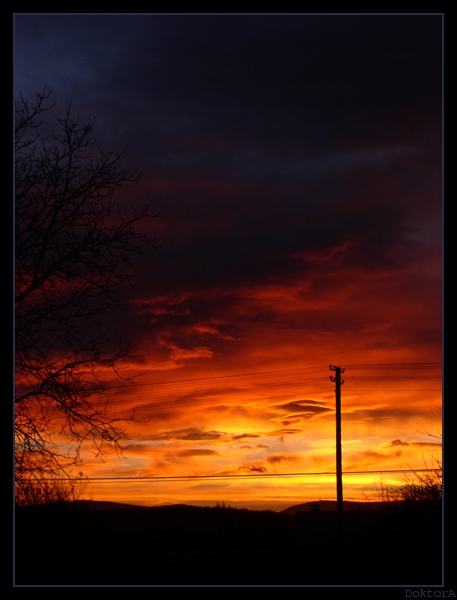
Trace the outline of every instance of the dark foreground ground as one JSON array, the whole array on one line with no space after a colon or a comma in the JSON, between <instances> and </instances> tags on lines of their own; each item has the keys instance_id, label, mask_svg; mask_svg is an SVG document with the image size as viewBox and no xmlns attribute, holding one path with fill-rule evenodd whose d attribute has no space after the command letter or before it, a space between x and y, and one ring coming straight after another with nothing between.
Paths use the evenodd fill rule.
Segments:
<instances>
[{"instance_id":1,"label":"dark foreground ground","mask_svg":"<svg viewBox=\"0 0 457 600\"><path fill-rule=\"evenodd\" d=\"M205 508L184 505L150 508L94 509L87 505L15 509L15 585L133 585L363 585L434 586L442 583L441 509L421 507L344 512L344 548L337 544L337 512L300 512L295 515L265 511L252 511L221 507Z\"/></svg>"}]
</instances>

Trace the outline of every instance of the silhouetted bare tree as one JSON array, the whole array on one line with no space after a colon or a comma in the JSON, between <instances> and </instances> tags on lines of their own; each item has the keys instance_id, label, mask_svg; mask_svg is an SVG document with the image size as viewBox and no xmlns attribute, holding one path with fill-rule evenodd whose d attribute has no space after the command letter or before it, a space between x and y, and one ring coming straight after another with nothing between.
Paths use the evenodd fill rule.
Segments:
<instances>
[{"instance_id":1,"label":"silhouetted bare tree","mask_svg":"<svg viewBox=\"0 0 457 600\"><path fill-rule=\"evenodd\" d=\"M437 462L433 467L424 472L417 470L405 475L403 482L398 485L384 486L381 491L381 500L388 502L392 502L405 501L409 503L414 502L437 503L441 501L442 495L442 472L441 463Z\"/></svg>"},{"instance_id":2,"label":"silhouetted bare tree","mask_svg":"<svg viewBox=\"0 0 457 600\"><path fill-rule=\"evenodd\" d=\"M62 477L60 473L48 473L39 479L35 477L24 477L19 480L16 488L15 501L17 506L28 506L59 503L66 502L73 502L79 500L85 492L88 480L81 471L73 476Z\"/></svg>"},{"instance_id":3,"label":"silhouetted bare tree","mask_svg":"<svg viewBox=\"0 0 457 600\"><path fill-rule=\"evenodd\" d=\"M442 464L441 451L434 451L429 460L424 459L424 469L411 470L411 472L405 474L401 483L388 485L382 484L378 494L380 498L383 502L392 502L397 503L401 501L406 501L410 506L412 502L416 503L439 504L442 499ZM441 440L441 434L431 434L425 431L425 435Z\"/></svg>"},{"instance_id":4,"label":"silhouetted bare tree","mask_svg":"<svg viewBox=\"0 0 457 600\"><path fill-rule=\"evenodd\" d=\"M30 495L31 486L45 486L61 477L70 477L71 468L79 463L81 444L85 441L92 442L96 454L103 455L107 448L120 452L126 436L120 420L111 418L107 407L106 384L99 375L107 368L121 376L121 370L130 356L130 348L120 340L115 351L111 351L99 318L117 305L116 293L131 280L132 254L145 252L155 242L139 231L138 224L149 215L147 207L139 212L129 206L127 215L114 200L114 193L138 181L140 173L128 173L121 168L122 153L102 151L91 137L95 120L92 116L84 123L72 116L71 105L67 104L61 118L53 115L55 104L50 101L50 91L46 89L31 103L22 97L16 104L15 137L15 360L16 393L15 410L16 489L21 488ZM53 116L55 129L47 129L43 119Z\"/></svg>"}]
</instances>

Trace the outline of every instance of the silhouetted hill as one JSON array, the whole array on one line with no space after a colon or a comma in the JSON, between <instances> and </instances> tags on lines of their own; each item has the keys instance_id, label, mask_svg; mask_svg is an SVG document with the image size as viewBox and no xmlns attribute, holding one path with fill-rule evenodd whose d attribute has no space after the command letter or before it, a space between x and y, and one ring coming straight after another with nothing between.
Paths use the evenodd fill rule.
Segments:
<instances>
[{"instance_id":1,"label":"silhouetted hill","mask_svg":"<svg viewBox=\"0 0 457 600\"><path fill-rule=\"evenodd\" d=\"M183 503L154 506L148 506L108 501L79 500L68 503L61 503L61 506L67 504L69 508L78 508L82 510L153 510L165 512L173 511L175 513L190 511L206 510L218 507L203 507ZM294 516L297 512L332 511L337 511L337 502L330 500L320 500L294 505L280 511L259 511L249 510L250 512L276 512L288 514ZM363 502L343 501L343 507L345 511L356 510L374 510L386 508L386 503L380 502ZM233 510L248 510L241 508L236 509L229 506L225 508Z\"/></svg>"},{"instance_id":2,"label":"silhouetted hill","mask_svg":"<svg viewBox=\"0 0 457 600\"><path fill-rule=\"evenodd\" d=\"M214 507L203 507L183 503L162 505L158 506L147 506L107 501L79 500L70 504L81 509L102 510L124 510L128 509L137 510L147 510L172 511L176 512L197 510L213 508ZM265 511L268 512L278 512L288 514L293 516L302 511L308 512L315 511L337 511L337 502L332 500L320 500L318 501L312 501L300 504L294 505L280 511ZM343 505L344 511L353 510L374 510L386 508L386 503L380 502L357 502L344 500ZM232 509L233 510L249 510L247 509ZM250 512L256 512L251 509Z\"/></svg>"},{"instance_id":3,"label":"silhouetted hill","mask_svg":"<svg viewBox=\"0 0 457 600\"><path fill-rule=\"evenodd\" d=\"M281 511L286 514L295 515L299 512L303 511L308 512L314 511L318 512L325 511L337 511L337 501L320 500L318 501L313 501L291 506ZM356 510L373 510L385 508L386 504L382 502L363 502L343 501L343 511Z\"/></svg>"},{"instance_id":4,"label":"silhouetted hill","mask_svg":"<svg viewBox=\"0 0 457 600\"><path fill-rule=\"evenodd\" d=\"M285 511L255 511L222 506L204 507L182 504L153 507L88 501L50 506L16 508L15 526L16 583L20 585L284 585L439 585L441 581L441 513L418 506L411 509L361 510L344 510L345 545L343 553L337 542L337 514L333 503L324 503L320 511L312 511L307 503L291 507Z\"/></svg>"},{"instance_id":5,"label":"silhouetted hill","mask_svg":"<svg viewBox=\"0 0 457 600\"><path fill-rule=\"evenodd\" d=\"M144 506L122 503L107 501L80 500L78 500L73 503L75 507L83 509L100 510L108 510L131 509L133 510L138 509L144 509Z\"/></svg>"}]
</instances>

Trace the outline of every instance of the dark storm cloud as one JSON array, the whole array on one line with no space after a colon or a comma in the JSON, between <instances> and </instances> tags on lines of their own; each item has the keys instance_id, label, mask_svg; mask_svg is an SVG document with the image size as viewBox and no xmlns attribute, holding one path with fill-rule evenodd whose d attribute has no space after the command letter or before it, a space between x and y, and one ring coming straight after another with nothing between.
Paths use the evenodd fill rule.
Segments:
<instances>
[{"instance_id":1,"label":"dark storm cloud","mask_svg":"<svg viewBox=\"0 0 457 600\"><path fill-rule=\"evenodd\" d=\"M191 124L219 121L224 116L228 123L235 121L264 140L279 138L289 143L291 131L300 139L304 132L317 132L319 121L352 124L356 116L361 130L360 116L372 111L387 113L412 104L426 106L433 100L440 82L439 64L441 59L440 18L376 16L217 16L166 16L144 17L141 30L137 16L125 20L125 26L140 43L121 35L121 46L130 68L123 69L122 52L118 53L119 62L111 66L111 86L127 83L126 88L136 93L157 98L190 119ZM262 119L264 115L275 116L267 130ZM109 22L100 21L99 28L102 35ZM423 89L424 76L432 84Z\"/></svg>"},{"instance_id":2,"label":"dark storm cloud","mask_svg":"<svg viewBox=\"0 0 457 600\"><path fill-rule=\"evenodd\" d=\"M150 154L152 164L221 175L220 169L239 176L274 174L282 171L289 177L292 171L318 173L323 147L328 161L336 161L340 168L352 158L342 141L370 140L384 133L384 119L413 105L427 111L440 99L440 17L334 16L291 16L56 15L16 16L16 52L17 84L32 92L46 83L61 93L70 93L77 105L89 106L105 120L116 119L118 133L135 135L134 154Z\"/></svg>"},{"instance_id":3,"label":"dark storm cloud","mask_svg":"<svg viewBox=\"0 0 457 600\"><path fill-rule=\"evenodd\" d=\"M237 285L303 281L319 272L322 277L312 285L331 294L336 272L350 264L367 273L384 267L396 271L431 254L416 234L424 225L439 227L441 126L441 17L430 15L17 15L15 19L15 88L29 95L49 85L61 103L69 99L78 113L99 115L94 134L104 148L127 149L125 166L143 170L143 181L125 197L141 205L147 201L161 215L152 225L162 244L158 252L136 262L137 287L146 298L160 291L165 298L177 289L195 292L174 306L162 304L112 326L128 330L133 342L153 327L182 325L181 338L188 342L174 351L176 360L212 355L204 344L196 344L188 329L196 322L226 316L239 304ZM303 253L329 249L346 244L348 249L343 262L314 265L303 259ZM273 308L256 307L254 302L245 309L251 317L272 324L280 317L285 327L296 328L296 314L275 316ZM305 326L329 329L336 327L331 314L327 321L311 319ZM226 344L236 337L237 320L229 328L218 329ZM346 319L346 327L356 331L357 325Z\"/></svg>"},{"instance_id":4,"label":"dark storm cloud","mask_svg":"<svg viewBox=\"0 0 457 600\"><path fill-rule=\"evenodd\" d=\"M124 310L102 316L102 328L111 338L132 341L134 374L145 373L144 386L111 389L114 409L124 416L139 406L127 432L132 440L133 475L181 476L190 463L194 474L221 474L221 482L195 484L178 500L187 502L199 488L215 499L231 500L225 473L263 482L307 454L325 472L332 453L334 397L326 365L439 362L442 339L441 291L442 207L442 15L165 15L19 14L15 16L14 87L30 99L48 85L61 116L68 100L83 123L88 115L97 115L93 135L103 150L122 150L125 170L142 170L140 183L116 194L115 201L141 210L146 203L159 216L143 226L161 243L157 251L132 259L133 283L118 297ZM357 381L347 368L343 414L349 449L345 470L397 468L399 461L440 447L436 442L408 441L412 430L419 440L431 413L424 406L425 384L416 384L417 372L392 392L386 381ZM307 366L325 364L323 373ZM246 498L260 494L247 487ZM113 462L102 468L118 472ZM163 493L148 488L148 497Z\"/></svg>"}]
</instances>

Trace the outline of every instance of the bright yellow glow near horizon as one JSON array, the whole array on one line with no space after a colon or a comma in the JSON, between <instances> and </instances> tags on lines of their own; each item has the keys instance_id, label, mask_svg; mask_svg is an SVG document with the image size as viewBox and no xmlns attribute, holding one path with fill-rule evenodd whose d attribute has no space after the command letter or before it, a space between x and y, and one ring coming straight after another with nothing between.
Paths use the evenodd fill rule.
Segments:
<instances>
[{"instance_id":1,"label":"bright yellow glow near horizon","mask_svg":"<svg viewBox=\"0 0 457 600\"><path fill-rule=\"evenodd\" d=\"M112 408L121 412L137 405L136 419L127 426L131 444L122 457L108 456L103 463L85 450L82 472L90 479L83 498L150 506L180 503L208 506L224 503L229 506L261 510L281 510L295 504L316 500L336 500L335 425L335 385L329 381L332 371L323 366L309 369L281 369L262 372L235 373L186 379L182 376L156 383L157 373L139 386L113 390L111 396ZM380 368L379 363L370 369L355 364L345 370L342 400L343 498L358 502L379 500L382 486L401 483L410 471L435 467L441 456L441 368L439 364L429 366L426 380L424 368L414 363Z\"/></svg>"}]
</instances>

